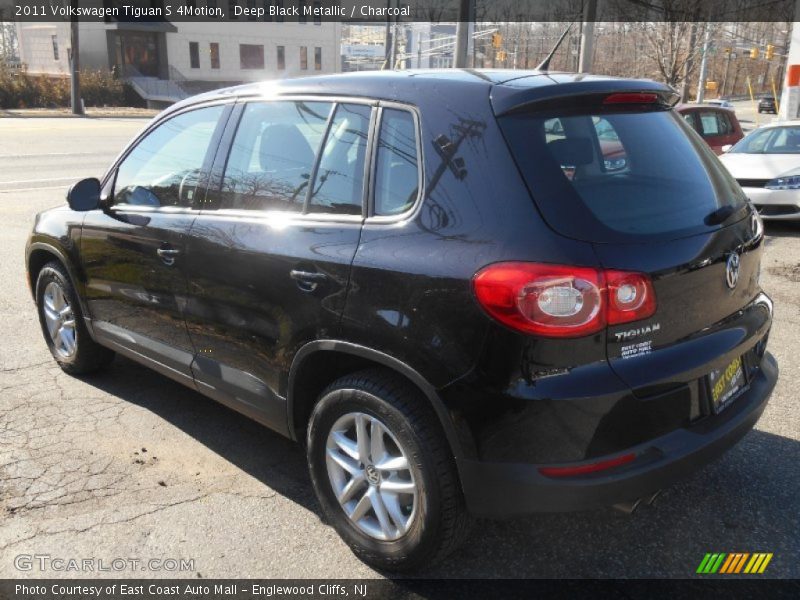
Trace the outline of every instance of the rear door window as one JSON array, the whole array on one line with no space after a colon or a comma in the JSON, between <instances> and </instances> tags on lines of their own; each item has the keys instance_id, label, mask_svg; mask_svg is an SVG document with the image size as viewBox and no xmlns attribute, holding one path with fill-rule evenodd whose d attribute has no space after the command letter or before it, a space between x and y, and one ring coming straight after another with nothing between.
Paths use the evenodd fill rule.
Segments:
<instances>
[{"instance_id":1,"label":"rear door window","mask_svg":"<svg viewBox=\"0 0 800 600\"><path fill-rule=\"evenodd\" d=\"M705 224L706 217L722 206L743 204L746 200L741 190L703 141L689 129L683 118L672 111L661 110L626 112L604 110L597 113L566 114L524 113L501 117L499 121L534 198L548 223L559 232L578 239L609 242L659 238L667 239L704 231L717 226ZM555 134L552 122L558 120L563 133Z\"/></svg>"},{"instance_id":2,"label":"rear door window","mask_svg":"<svg viewBox=\"0 0 800 600\"><path fill-rule=\"evenodd\" d=\"M348 104L339 104L332 119L316 173L309 203L309 212L358 215L362 213L365 166L371 111L371 106Z\"/></svg>"},{"instance_id":3,"label":"rear door window","mask_svg":"<svg viewBox=\"0 0 800 600\"><path fill-rule=\"evenodd\" d=\"M281 102L248 103L239 122L224 172L219 208L230 209L299 212L303 210L314 165L326 131L328 119L333 105L328 102L285 101Z\"/></svg>"}]
</instances>

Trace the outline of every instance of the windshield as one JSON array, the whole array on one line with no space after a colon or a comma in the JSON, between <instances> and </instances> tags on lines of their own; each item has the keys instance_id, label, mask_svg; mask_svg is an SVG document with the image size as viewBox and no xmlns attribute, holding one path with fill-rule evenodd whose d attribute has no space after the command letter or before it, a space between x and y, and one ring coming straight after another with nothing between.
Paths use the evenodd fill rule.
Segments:
<instances>
[{"instance_id":1,"label":"windshield","mask_svg":"<svg viewBox=\"0 0 800 600\"><path fill-rule=\"evenodd\" d=\"M771 127L754 131L733 147L729 152L734 153L759 154L800 154L800 126L787 126L785 127Z\"/></svg>"},{"instance_id":2,"label":"windshield","mask_svg":"<svg viewBox=\"0 0 800 600\"><path fill-rule=\"evenodd\" d=\"M589 241L610 242L659 238L667 239L708 231L719 226L708 224L707 217L723 206L740 207L747 201L744 194L704 141L672 111L607 112L599 109L596 114L518 114L499 118L500 124L535 200L545 219L554 229L568 236Z\"/></svg>"}]
</instances>

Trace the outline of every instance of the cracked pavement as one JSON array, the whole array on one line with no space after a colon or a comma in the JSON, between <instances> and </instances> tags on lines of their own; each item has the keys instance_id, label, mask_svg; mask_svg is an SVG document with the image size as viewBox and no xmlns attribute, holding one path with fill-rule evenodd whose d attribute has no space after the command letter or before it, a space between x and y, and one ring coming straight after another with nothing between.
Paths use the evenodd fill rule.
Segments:
<instances>
[{"instance_id":1,"label":"cracked pavement","mask_svg":"<svg viewBox=\"0 0 800 600\"><path fill-rule=\"evenodd\" d=\"M63 374L49 357L24 278L23 247L35 213L62 202L67 184L79 176L98 175L145 121L132 119L0 119L0 282L0 317L4 325L0 348L0 577L144 576L149 577L381 577L356 559L332 529L320 521L300 447L202 396L119 356L107 372L80 379ZM777 308L769 347L780 363L781 379L770 404L755 430L720 460L663 493L656 505L627 516L610 509L565 515L539 515L503 522L478 522L466 547L425 575L448 577L690 577L705 552L774 552L767 576L800 578L800 422L795 391L800 385L800 362L796 346L800 334L800 223L793 225L770 225L762 279ZM194 572L107 572L101 573L17 571L13 558L20 554L43 554L65 558L156 558L195 559ZM80 161L65 160L64 151L80 138ZM25 147L25 157L11 153Z\"/></svg>"}]
</instances>

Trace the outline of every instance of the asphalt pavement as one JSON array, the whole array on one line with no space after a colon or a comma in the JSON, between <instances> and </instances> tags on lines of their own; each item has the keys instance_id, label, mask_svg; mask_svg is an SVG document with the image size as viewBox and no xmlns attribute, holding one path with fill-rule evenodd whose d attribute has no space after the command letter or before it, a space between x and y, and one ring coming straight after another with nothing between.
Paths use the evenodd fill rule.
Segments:
<instances>
[{"instance_id":1,"label":"asphalt pavement","mask_svg":"<svg viewBox=\"0 0 800 600\"><path fill-rule=\"evenodd\" d=\"M84 176L98 176L146 121L119 119L0 119L0 470L0 577L93 576L118 577L381 577L359 561L320 518L300 447L202 396L119 356L108 372L79 379L62 374L48 355L25 280L23 251L35 213L63 202L67 185ZM465 548L424 575L443 577L690 577L706 552L774 552L774 557L763 577L800 577L800 417L796 391L800 386L800 223L768 227L762 285L775 301L776 316L769 347L780 363L781 376L772 400L755 430L717 462L663 493L656 504L629 515L608 509L573 514L539 515L502 522L478 521ZM39 554L57 558L92 558L110 564L114 558L194 560L193 567L181 572L154 569L93 572L21 571L19 557Z\"/></svg>"}]
</instances>

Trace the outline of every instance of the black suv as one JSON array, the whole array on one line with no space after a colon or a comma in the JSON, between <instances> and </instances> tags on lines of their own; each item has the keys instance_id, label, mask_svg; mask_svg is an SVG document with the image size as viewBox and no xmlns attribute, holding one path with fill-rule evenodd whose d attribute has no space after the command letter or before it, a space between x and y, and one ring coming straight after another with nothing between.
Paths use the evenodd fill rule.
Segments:
<instances>
[{"instance_id":1,"label":"black suv","mask_svg":"<svg viewBox=\"0 0 800 600\"><path fill-rule=\"evenodd\" d=\"M766 112L774 114L777 114L776 99L771 95L766 95L759 100L758 107L758 113L760 114Z\"/></svg>"},{"instance_id":2,"label":"black suv","mask_svg":"<svg viewBox=\"0 0 800 600\"><path fill-rule=\"evenodd\" d=\"M762 224L738 186L702 139L671 109L677 98L672 88L652 82L537 72L453 71L360 73L243 86L194 97L163 112L115 161L102 180L86 179L69 190L68 205L39 214L27 248L27 269L47 345L65 372L81 375L106 365L119 352L307 445L308 465L324 516L363 560L382 568L413 569L447 553L463 538L471 515L502 516L638 502L718 456L754 427L779 376L775 360L765 351L773 305L758 285L764 241Z\"/></svg>"}]
</instances>

